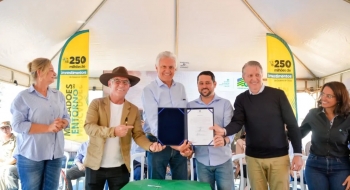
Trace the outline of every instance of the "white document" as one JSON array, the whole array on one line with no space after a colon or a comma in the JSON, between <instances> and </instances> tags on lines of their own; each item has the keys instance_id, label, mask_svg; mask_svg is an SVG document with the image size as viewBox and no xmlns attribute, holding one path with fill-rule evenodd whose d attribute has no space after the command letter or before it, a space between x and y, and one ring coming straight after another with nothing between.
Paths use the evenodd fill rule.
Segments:
<instances>
[{"instance_id":1,"label":"white document","mask_svg":"<svg viewBox=\"0 0 350 190\"><path fill-rule=\"evenodd\" d=\"M213 145L212 140L213 142L213 130L209 130L209 127L213 126L214 122L213 121L213 111L215 111L211 108L203 108L199 109L197 108L195 109L188 109L190 110L187 115L188 141L189 141L194 145Z\"/></svg>"}]
</instances>

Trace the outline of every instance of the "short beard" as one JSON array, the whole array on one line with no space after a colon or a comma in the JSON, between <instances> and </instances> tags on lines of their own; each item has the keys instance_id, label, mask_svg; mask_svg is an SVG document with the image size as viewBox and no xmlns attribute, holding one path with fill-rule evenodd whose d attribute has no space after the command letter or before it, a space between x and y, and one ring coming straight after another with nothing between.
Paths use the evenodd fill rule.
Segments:
<instances>
[{"instance_id":1,"label":"short beard","mask_svg":"<svg viewBox=\"0 0 350 190\"><path fill-rule=\"evenodd\" d=\"M203 97L208 97L213 93L211 91L207 89L208 91L207 95L203 94L205 93L200 92L200 95Z\"/></svg>"}]
</instances>

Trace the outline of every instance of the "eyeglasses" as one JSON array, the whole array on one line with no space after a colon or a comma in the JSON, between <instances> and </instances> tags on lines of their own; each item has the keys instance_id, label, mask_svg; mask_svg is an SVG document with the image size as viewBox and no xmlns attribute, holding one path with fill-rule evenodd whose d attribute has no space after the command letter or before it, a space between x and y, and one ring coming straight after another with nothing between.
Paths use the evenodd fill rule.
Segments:
<instances>
[{"instance_id":1,"label":"eyeglasses","mask_svg":"<svg viewBox=\"0 0 350 190\"><path fill-rule=\"evenodd\" d=\"M10 128L9 126L4 126L6 127L1 127L0 129L4 131L7 130L11 129Z\"/></svg>"},{"instance_id":2,"label":"eyeglasses","mask_svg":"<svg viewBox=\"0 0 350 190\"><path fill-rule=\"evenodd\" d=\"M329 99L331 99L335 97L335 96L330 94L326 94L322 92L320 93L320 97L324 97L325 96Z\"/></svg>"},{"instance_id":3,"label":"eyeglasses","mask_svg":"<svg viewBox=\"0 0 350 190\"><path fill-rule=\"evenodd\" d=\"M118 85L122 83L124 85L129 85L130 84L129 80L120 80L116 78L112 79L109 80L112 82L118 84Z\"/></svg>"}]
</instances>

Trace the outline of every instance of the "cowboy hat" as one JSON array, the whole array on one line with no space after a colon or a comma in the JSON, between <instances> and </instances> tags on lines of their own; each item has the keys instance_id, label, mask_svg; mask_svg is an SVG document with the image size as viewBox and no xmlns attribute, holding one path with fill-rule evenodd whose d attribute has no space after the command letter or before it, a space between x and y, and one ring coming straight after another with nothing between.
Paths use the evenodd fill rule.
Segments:
<instances>
[{"instance_id":1,"label":"cowboy hat","mask_svg":"<svg viewBox=\"0 0 350 190\"><path fill-rule=\"evenodd\" d=\"M105 73L100 76L100 81L103 85L108 86L108 82L111 78L118 77L124 77L129 79L130 83L130 87L131 87L137 84L140 80L141 79L137 77L132 75L129 75L127 69L125 67L121 66L114 68L112 72L110 73Z\"/></svg>"}]
</instances>

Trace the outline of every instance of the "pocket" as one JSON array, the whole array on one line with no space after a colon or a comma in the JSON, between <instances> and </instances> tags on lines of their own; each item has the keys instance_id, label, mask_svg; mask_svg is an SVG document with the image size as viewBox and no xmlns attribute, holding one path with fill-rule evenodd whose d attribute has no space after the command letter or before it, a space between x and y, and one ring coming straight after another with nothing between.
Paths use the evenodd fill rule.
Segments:
<instances>
[{"instance_id":1,"label":"pocket","mask_svg":"<svg viewBox=\"0 0 350 190\"><path fill-rule=\"evenodd\" d=\"M317 156L313 155L314 154L309 154L308 159L309 160L317 160Z\"/></svg>"}]
</instances>

